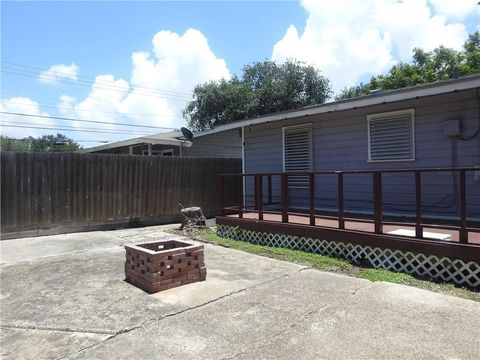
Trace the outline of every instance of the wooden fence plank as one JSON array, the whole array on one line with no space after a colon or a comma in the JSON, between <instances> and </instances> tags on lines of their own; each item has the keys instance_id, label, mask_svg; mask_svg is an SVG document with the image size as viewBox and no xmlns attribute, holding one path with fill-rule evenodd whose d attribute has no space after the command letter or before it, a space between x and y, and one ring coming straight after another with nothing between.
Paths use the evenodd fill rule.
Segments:
<instances>
[{"instance_id":1,"label":"wooden fence plank","mask_svg":"<svg viewBox=\"0 0 480 360\"><path fill-rule=\"evenodd\" d=\"M210 216L222 213L219 202L219 174L241 172L241 159L165 157L68 153L23 153L1 152L1 230L6 233L11 232L73 226L87 226L93 222L100 224L114 219L127 222L132 218L159 220L166 217L179 216L179 201L185 206L199 206ZM225 194L225 202L232 204L238 200L234 191L229 191L227 186Z\"/></svg>"}]
</instances>

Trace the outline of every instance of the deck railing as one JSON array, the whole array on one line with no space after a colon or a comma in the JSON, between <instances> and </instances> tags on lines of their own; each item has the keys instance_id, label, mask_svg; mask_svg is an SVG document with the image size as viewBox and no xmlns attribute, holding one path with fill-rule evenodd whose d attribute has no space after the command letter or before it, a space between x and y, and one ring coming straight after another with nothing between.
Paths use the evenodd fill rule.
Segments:
<instances>
[{"instance_id":1,"label":"deck railing","mask_svg":"<svg viewBox=\"0 0 480 360\"><path fill-rule=\"evenodd\" d=\"M244 181L248 178L254 178L254 208L248 211L258 213L258 220L264 220L264 213L281 215L282 223L289 223L289 215L309 215L309 225L315 226L317 218L337 220L339 229L345 229L345 221L374 223L374 234L383 234L383 225L410 226L415 227L415 237L420 239L424 237L423 231L424 227L458 231L460 243L465 244L469 243L469 232L480 232L480 228L475 226L467 226L466 185L466 174L480 171L480 168L468 167L461 168L432 168L410 169L364 170L330 171L298 172L247 173L239 174L220 174L220 200L224 217L228 211L237 213L239 218L243 218L246 207L244 203ZM422 175L433 172L452 172L458 181L458 219L454 219L453 224L440 221L424 223L422 211ZM415 201L415 221L411 223L384 219L383 205L382 176L388 173L409 173L414 175ZM366 175L370 174L372 178L373 215L371 219L363 217L345 217L345 202L344 179L345 175L361 175ZM336 175L337 188L337 210L335 215L320 214L316 211L315 184L317 175ZM308 213L293 212L289 211L289 178L294 176L308 179ZM236 179L238 204L231 206L225 206L225 182L228 177ZM264 210L264 205L273 203L272 188L272 180L275 176L280 177L280 187L281 211ZM264 180L266 180L266 204L264 200Z\"/></svg>"}]
</instances>

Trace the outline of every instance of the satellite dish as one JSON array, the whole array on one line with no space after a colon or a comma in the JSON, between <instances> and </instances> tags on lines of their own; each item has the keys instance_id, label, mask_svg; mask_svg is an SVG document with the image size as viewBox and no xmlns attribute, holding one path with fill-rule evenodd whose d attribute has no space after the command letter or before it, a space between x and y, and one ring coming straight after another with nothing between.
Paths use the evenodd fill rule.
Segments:
<instances>
[{"instance_id":1,"label":"satellite dish","mask_svg":"<svg viewBox=\"0 0 480 360\"><path fill-rule=\"evenodd\" d=\"M182 129L180 129L186 141L187 140L191 140L193 138L193 134L188 128L182 127L180 128Z\"/></svg>"}]
</instances>

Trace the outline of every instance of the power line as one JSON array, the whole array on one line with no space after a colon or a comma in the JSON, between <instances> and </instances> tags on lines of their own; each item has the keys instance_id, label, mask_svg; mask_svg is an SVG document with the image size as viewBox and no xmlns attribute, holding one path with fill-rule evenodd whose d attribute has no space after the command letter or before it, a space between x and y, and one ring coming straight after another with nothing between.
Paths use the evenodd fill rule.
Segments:
<instances>
[{"instance_id":1,"label":"power line","mask_svg":"<svg viewBox=\"0 0 480 360\"><path fill-rule=\"evenodd\" d=\"M109 131L122 134L136 134L143 135L145 134L154 135L158 133L146 132L141 132L133 131L118 129L113 129L91 128L79 128L79 127L63 125L58 125L66 129L68 128L71 129L95 130L105 131ZM16 124L33 126L37 127L38 126L47 126L51 127L58 126L54 124L44 123L34 123L15 121L7 121L3 120L0 122L0 126L8 126L8 124Z\"/></svg>"},{"instance_id":2,"label":"power line","mask_svg":"<svg viewBox=\"0 0 480 360\"><path fill-rule=\"evenodd\" d=\"M0 111L1 114L21 116L41 118L70 121L81 122L96 123L114 125L134 127L148 128L168 130L177 130L174 128L166 127L152 126L142 125L138 125L123 123L110 122L94 120L89 120L72 118L60 117L42 115L30 114L12 112L8 112Z\"/></svg>"},{"instance_id":3,"label":"power line","mask_svg":"<svg viewBox=\"0 0 480 360\"><path fill-rule=\"evenodd\" d=\"M14 141L27 142L31 142L32 140L32 139L19 138L7 137L9 136L2 138L2 141ZM76 142L85 142L102 143L106 143L113 142L110 140L84 140L70 139ZM33 138L33 140L37 140L34 138Z\"/></svg>"},{"instance_id":4,"label":"power line","mask_svg":"<svg viewBox=\"0 0 480 360\"><path fill-rule=\"evenodd\" d=\"M69 73L60 71L52 71L48 69L37 67L32 66L24 65L1 61L1 63L6 64L1 66L11 71L18 71L38 76L38 73L39 72L21 68L31 68L39 71L46 72L50 72L46 76L51 79L58 79L59 75L66 75L61 79L68 79L73 74ZM167 95L189 97L191 97L192 93L182 92L178 91L155 88L145 86L134 83L130 83L130 85L139 88L149 90L154 92L163 93ZM75 77L83 81L88 80L89 82L98 80L94 77L76 75ZM105 84L112 86L110 84L103 82ZM119 87L116 85L112 85L114 86ZM45 76L45 74L42 75ZM99 82L102 83L102 81Z\"/></svg>"},{"instance_id":5,"label":"power line","mask_svg":"<svg viewBox=\"0 0 480 360\"><path fill-rule=\"evenodd\" d=\"M96 83L97 87L109 90L125 92L125 88L117 85L109 83L89 77L76 75L76 79L71 79L72 74L60 71L52 71L43 68L1 61L2 63L2 69L1 71L7 74L36 78L38 77L38 70L48 73L43 75L44 78L52 80L63 81L68 81L75 85L87 86L90 87L92 82ZM170 90L165 90L143 86L135 83L130 83L130 86L134 86L136 93L141 93L139 94L168 98L174 100L192 100L192 95L194 94ZM37 71L28 70L23 68L29 68L36 69ZM58 76L64 74L64 77Z\"/></svg>"},{"instance_id":6,"label":"power line","mask_svg":"<svg viewBox=\"0 0 480 360\"><path fill-rule=\"evenodd\" d=\"M171 95L156 94L152 92L138 91L134 88L135 92L130 92L143 96L148 96L158 98L164 98L169 100L178 101L182 101L182 102L191 100L191 97ZM101 86L100 87L97 83L96 87L103 90L119 92L123 93L130 90L113 85ZM36 73L34 77L33 75L16 72L6 71L2 69L1 72L7 74L26 77L31 78L37 78ZM72 85L76 85L91 88L92 86L91 82L79 81L71 81L67 81ZM68 79L63 79L64 82Z\"/></svg>"},{"instance_id":7,"label":"power line","mask_svg":"<svg viewBox=\"0 0 480 360\"><path fill-rule=\"evenodd\" d=\"M75 109L75 110L83 112L105 113L106 114L129 115L149 116L156 117L165 117L184 118L181 116L171 115L167 114L163 114L141 113L125 113L110 111L95 110ZM45 105L42 101L41 107L48 108L62 109L71 110L72 108L53 105ZM4 102L11 104L16 104L26 106L36 107L38 105L32 104L26 104L21 102L17 102L9 100L1 100Z\"/></svg>"},{"instance_id":8,"label":"power line","mask_svg":"<svg viewBox=\"0 0 480 360\"><path fill-rule=\"evenodd\" d=\"M46 130L52 130L59 131L57 130L66 131L75 131L87 133L94 133L115 134L120 135L124 134L128 134L130 135L135 134L131 132L119 132L104 130L91 130L85 129L85 130L78 128L72 128L74 129L59 127L37 127L33 126L11 125L5 125L1 124L0 127L21 128L31 129ZM141 133L135 133L137 135L147 135L149 134ZM153 135L155 134L151 134L149 135Z\"/></svg>"},{"instance_id":9,"label":"power line","mask_svg":"<svg viewBox=\"0 0 480 360\"><path fill-rule=\"evenodd\" d=\"M155 93L151 91L138 91L134 88L136 94L143 96L147 96L159 98L164 98L169 100L180 101L187 101L191 100L191 97ZM133 94L132 90L109 84L99 86L98 83L94 86L99 89L111 91L119 92L123 93L129 91ZM72 85L76 85L91 88L92 84L91 82L81 81L74 81L70 79L64 79L61 81L67 82ZM16 72L1 70L2 73L19 76L22 76L35 79L37 78L36 73L34 77L32 75L19 72ZM51 77L52 81L57 78Z\"/></svg>"},{"instance_id":10,"label":"power line","mask_svg":"<svg viewBox=\"0 0 480 360\"><path fill-rule=\"evenodd\" d=\"M169 93L173 95L183 95L191 98L192 93L182 92L178 91L161 89L149 87L141 85L134 83L129 84L136 87L155 91L156 92L162 92L167 94ZM14 70L29 71L22 69L15 69L15 67L28 68L43 71L49 71L51 70L39 67L29 65L25 65L11 62L4 61L0 61L3 64L7 64L7 66ZM96 80L94 77L77 75L76 77L79 78L88 79L89 81ZM72 75L69 73L58 71L52 71L53 74ZM32 73L36 74L36 72L28 71Z\"/></svg>"}]
</instances>

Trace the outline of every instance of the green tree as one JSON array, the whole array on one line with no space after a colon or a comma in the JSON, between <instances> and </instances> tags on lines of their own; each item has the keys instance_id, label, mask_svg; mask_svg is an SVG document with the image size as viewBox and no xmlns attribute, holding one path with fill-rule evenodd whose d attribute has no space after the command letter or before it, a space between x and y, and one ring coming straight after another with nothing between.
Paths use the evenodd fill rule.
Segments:
<instances>
[{"instance_id":1,"label":"green tree","mask_svg":"<svg viewBox=\"0 0 480 360\"><path fill-rule=\"evenodd\" d=\"M23 139L18 139L5 136L1 135L0 138L0 149L3 151L8 151L25 152L30 150L29 143Z\"/></svg>"},{"instance_id":2,"label":"green tree","mask_svg":"<svg viewBox=\"0 0 480 360\"><path fill-rule=\"evenodd\" d=\"M58 133L57 135L45 135L37 138L27 137L20 139L13 138L4 136L0 136L0 149L3 151L76 151L82 147L75 141L62 134Z\"/></svg>"},{"instance_id":3,"label":"green tree","mask_svg":"<svg viewBox=\"0 0 480 360\"><path fill-rule=\"evenodd\" d=\"M235 121L281 111L300 108L305 106L324 103L331 95L330 83L316 68L297 61L288 61L282 64L271 61L263 61L244 66L240 78L236 76L229 80L212 81L196 86L194 90L193 100L188 103L183 113L191 128L195 130L201 130L211 128L216 125L226 124Z\"/></svg>"},{"instance_id":4,"label":"green tree","mask_svg":"<svg viewBox=\"0 0 480 360\"><path fill-rule=\"evenodd\" d=\"M463 49L459 51L441 46L435 49L431 52L427 52L420 48L413 49L412 63L400 63L392 67L386 75L380 75L372 77L369 83L343 89L334 99L341 100L359 96L368 95L373 90L390 90L454 78L460 76L474 74L480 72L480 32L477 31L469 36L468 40L464 44Z\"/></svg>"}]
</instances>

